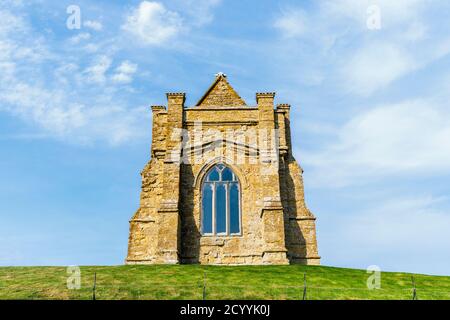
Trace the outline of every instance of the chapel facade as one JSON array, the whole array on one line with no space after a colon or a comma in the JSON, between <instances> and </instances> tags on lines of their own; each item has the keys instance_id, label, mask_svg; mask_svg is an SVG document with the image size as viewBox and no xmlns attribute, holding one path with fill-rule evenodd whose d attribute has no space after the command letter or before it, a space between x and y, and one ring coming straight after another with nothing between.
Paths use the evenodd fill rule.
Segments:
<instances>
[{"instance_id":1,"label":"chapel facade","mask_svg":"<svg viewBox=\"0 0 450 320\"><path fill-rule=\"evenodd\" d=\"M302 169L294 158L292 152L290 112L290 104L274 104L275 92L256 93L256 106L249 106L229 84L226 75L218 73L210 87L194 107L185 107L185 93L167 93L167 106L152 106L152 131L151 158L141 173L142 185L139 208L130 221L127 264L186 264L190 263L235 265L244 264L307 264L316 265L320 263L317 247L315 217L305 205Z\"/></svg>"}]
</instances>

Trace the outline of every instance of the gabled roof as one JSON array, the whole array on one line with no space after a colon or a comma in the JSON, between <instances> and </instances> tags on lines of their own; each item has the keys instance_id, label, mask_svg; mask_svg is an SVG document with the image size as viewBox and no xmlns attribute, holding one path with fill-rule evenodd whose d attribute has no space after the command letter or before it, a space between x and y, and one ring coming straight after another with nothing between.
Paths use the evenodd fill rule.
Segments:
<instances>
[{"instance_id":1,"label":"gabled roof","mask_svg":"<svg viewBox=\"0 0 450 320\"><path fill-rule=\"evenodd\" d=\"M219 107L242 106L246 106L245 102L227 81L226 75L222 73L218 73L213 83L202 97L197 103L196 106L200 106L204 107L211 106Z\"/></svg>"}]
</instances>

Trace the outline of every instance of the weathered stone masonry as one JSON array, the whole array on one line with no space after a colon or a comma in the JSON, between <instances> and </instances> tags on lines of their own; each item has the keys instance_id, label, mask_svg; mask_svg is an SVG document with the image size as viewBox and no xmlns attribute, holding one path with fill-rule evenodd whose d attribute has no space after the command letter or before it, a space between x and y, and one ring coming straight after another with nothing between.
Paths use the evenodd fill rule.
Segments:
<instances>
[{"instance_id":1,"label":"weathered stone masonry","mask_svg":"<svg viewBox=\"0 0 450 320\"><path fill-rule=\"evenodd\" d=\"M305 205L302 175L303 171L292 155L290 128L290 107L287 103L274 106L274 93L256 93L257 107L248 106L230 85L224 74L218 74L214 82L195 107L185 108L185 93L167 93L168 106L152 106L153 117L151 159L142 171L142 189L139 208L130 221L130 232L126 264L164 264L187 263L216 264L319 264L316 236L315 218ZM241 195L241 233L237 235L221 236L201 235L201 186L206 173L217 163L222 163L231 168L239 180ZM270 170L270 161L264 161L265 154L272 152L261 145L255 149L254 145L226 135L229 130L249 131L278 129L280 134L276 138L278 164L277 171ZM220 141L204 142L209 139L202 139L197 147L206 157L207 161L193 161L187 164L176 159L184 153L182 136L176 132L184 128L191 136L195 133L207 138L209 129L220 130L225 138ZM236 161L235 155L228 151L240 149L246 161ZM256 155L257 161L249 160ZM201 122L201 129L196 125Z\"/></svg>"}]
</instances>

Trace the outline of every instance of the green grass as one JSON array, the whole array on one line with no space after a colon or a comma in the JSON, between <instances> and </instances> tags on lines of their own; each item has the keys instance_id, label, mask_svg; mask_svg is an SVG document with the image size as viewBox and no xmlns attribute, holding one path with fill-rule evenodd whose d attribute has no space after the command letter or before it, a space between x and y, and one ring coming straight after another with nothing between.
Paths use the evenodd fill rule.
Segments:
<instances>
[{"instance_id":1,"label":"green grass","mask_svg":"<svg viewBox=\"0 0 450 320\"><path fill-rule=\"evenodd\" d=\"M433 276L402 273L381 273L381 289L373 290L367 289L366 282L369 275L363 270L316 266L215 266L183 265L161 266L91 266L81 267L81 288L77 290L67 290L67 269L63 267L0 267L0 299L92 299L94 272L97 276L96 291L96 299L202 299L204 278L206 273L206 299L282 299L297 300L302 299L304 273L307 280L307 299L412 299L412 276L414 276L418 299L450 299L450 276Z\"/></svg>"}]
</instances>

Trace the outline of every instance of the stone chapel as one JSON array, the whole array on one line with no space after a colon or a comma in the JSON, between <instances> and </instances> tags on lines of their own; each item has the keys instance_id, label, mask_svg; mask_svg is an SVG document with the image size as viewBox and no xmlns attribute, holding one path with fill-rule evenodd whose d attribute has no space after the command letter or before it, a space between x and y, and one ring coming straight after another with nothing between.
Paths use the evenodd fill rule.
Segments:
<instances>
[{"instance_id":1,"label":"stone chapel","mask_svg":"<svg viewBox=\"0 0 450 320\"><path fill-rule=\"evenodd\" d=\"M315 217L305 205L302 169L292 155L290 104L274 104L275 92L256 93L256 106L247 105L229 83L225 74L218 72L212 84L195 106L185 107L185 93L167 93L167 106L152 106L152 130L151 157L141 173L142 185L139 208L130 221L127 264L212 264L235 265L266 264L301 264L316 265L320 263L317 247Z\"/></svg>"}]
</instances>

